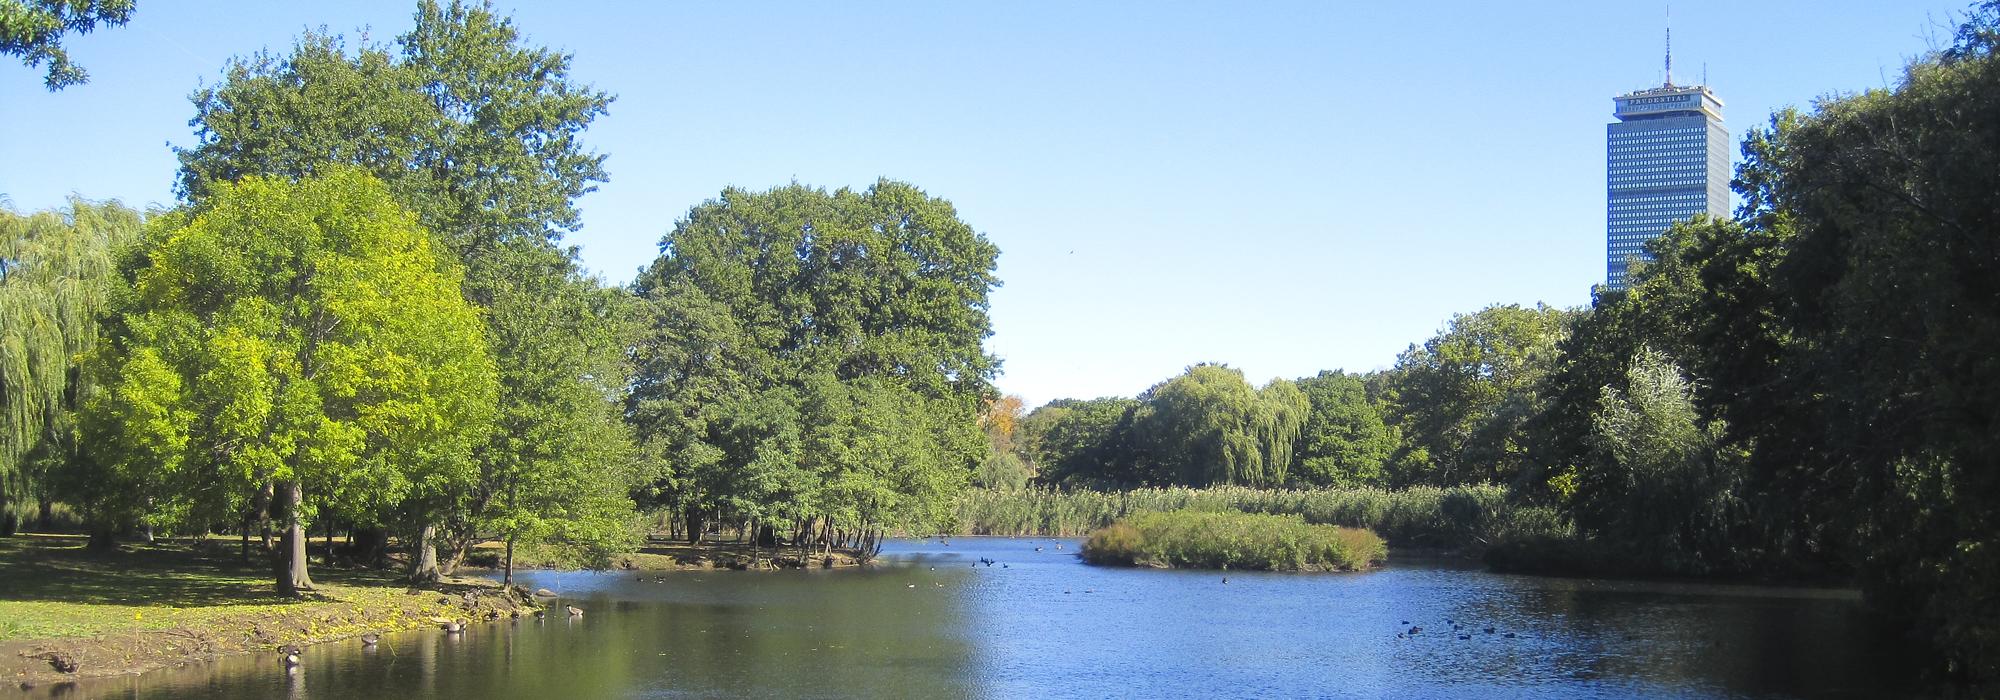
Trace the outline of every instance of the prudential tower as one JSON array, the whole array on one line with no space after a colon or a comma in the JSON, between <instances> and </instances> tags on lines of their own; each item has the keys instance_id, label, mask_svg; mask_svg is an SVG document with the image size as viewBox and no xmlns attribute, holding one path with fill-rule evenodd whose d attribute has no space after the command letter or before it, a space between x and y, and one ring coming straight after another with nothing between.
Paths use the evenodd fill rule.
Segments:
<instances>
[{"instance_id":1,"label":"prudential tower","mask_svg":"<svg viewBox=\"0 0 2000 700\"><path fill-rule=\"evenodd\" d=\"M1731 162L1729 134L1723 125L1722 102L1706 85L1680 86L1672 82L1670 47L1664 85L1614 97L1616 121L1607 125L1607 285L1612 289L1624 289L1629 262L1649 260L1642 245L1667 230L1673 223L1704 213L1717 218L1728 216Z\"/></svg>"}]
</instances>

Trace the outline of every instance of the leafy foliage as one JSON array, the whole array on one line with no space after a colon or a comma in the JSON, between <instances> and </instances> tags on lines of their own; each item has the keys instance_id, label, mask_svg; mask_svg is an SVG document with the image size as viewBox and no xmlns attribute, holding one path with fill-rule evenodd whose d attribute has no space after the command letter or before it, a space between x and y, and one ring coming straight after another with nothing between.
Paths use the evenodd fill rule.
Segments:
<instances>
[{"instance_id":1,"label":"leafy foliage","mask_svg":"<svg viewBox=\"0 0 2000 700\"><path fill-rule=\"evenodd\" d=\"M997 363L980 346L991 330L986 307L998 250L959 219L950 205L907 184L885 180L864 191L815 189L794 185L760 193L733 189L693 209L661 242L661 256L633 282L647 330L637 343L637 371L625 414L665 474L650 489L649 499L680 511L695 538L714 515L792 525L819 518L852 529L936 527L949 517L949 502L986 451L978 422Z\"/></svg>"},{"instance_id":2,"label":"leafy foliage","mask_svg":"<svg viewBox=\"0 0 2000 700\"><path fill-rule=\"evenodd\" d=\"M85 35L99 26L121 26L127 23L135 8L135 0L0 0L0 54L19 56L27 68L36 68L47 62L44 84L51 91L88 82L88 71L71 62L61 42L65 34Z\"/></svg>"},{"instance_id":3,"label":"leafy foliage","mask_svg":"<svg viewBox=\"0 0 2000 700\"><path fill-rule=\"evenodd\" d=\"M1314 487L1351 487L1383 484L1386 478L1385 469L1397 447L1397 438L1384 422L1380 408L1368 398L1364 378L1338 371L1324 371L1315 376L1298 379L1296 384L1310 402L1310 410L1302 427L1291 482Z\"/></svg>"},{"instance_id":4,"label":"leafy foliage","mask_svg":"<svg viewBox=\"0 0 2000 700\"><path fill-rule=\"evenodd\" d=\"M149 498L175 497L201 504L269 482L310 495L306 511L288 514L293 532L321 508L365 523L397 514L420 520L429 517L421 505L462 490L474 477L473 449L489 432L496 381L477 313L458 292L460 270L449 258L440 259L429 236L377 181L351 169L295 183L258 178L218 187L202 208L161 217L119 332L93 352L86 368L105 388L87 401L82 422L94 472L88 481L91 511L115 524ZM220 510L202 508L191 514L198 526ZM290 552L295 570L303 573L303 547Z\"/></svg>"},{"instance_id":5,"label":"leafy foliage","mask_svg":"<svg viewBox=\"0 0 2000 700\"><path fill-rule=\"evenodd\" d=\"M1390 417L1405 439L1397 460L1409 470L1392 476L1394 483L1449 485L1484 482L1509 482L1529 471L1528 445L1520 439L1521 429L1539 408L1534 388L1554 363L1556 346L1564 332L1567 312L1543 306L1527 309L1513 305L1496 305L1472 314L1454 316L1439 335L1400 354L1392 381L1396 392Z\"/></svg>"},{"instance_id":6,"label":"leafy foliage","mask_svg":"<svg viewBox=\"0 0 2000 700\"><path fill-rule=\"evenodd\" d=\"M76 356L94 347L103 331L103 318L122 285L117 273L117 257L138 239L143 223L139 213L115 203L97 204L73 198L66 211L21 215L0 209L0 534L11 534L16 522L5 506L9 501L52 498L50 479L77 456L74 417L81 398L92 391L88 378L77 371Z\"/></svg>"},{"instance_id":7,"label":"leafy foliage","mask_svg":"<svg viewBox=\"0 0 2000 700\"><path fill-rule=\"evenodd\" d=\"M468 489L437 493L432 509L439 524L454 561L485 535L573 544L581 561L602 561L601 554L629 543L630 504L617 495L642 481L632 441L615 411L627 373L622 353L633 316L619 295L584 276L560 238L581 224L574 201L606 178L602 156L585 150L579 136L610 105L610 96L570 80L568 55L522 44L519 30L485 4L418 2L414 26L390 47L366 44L352 50L337 36L308 32L282 57L263 52L231 63L222 82L195 92L197 143L176 151L182 166L179 191L199 203L218 187L247 175L305 177L331 168L358 167L377 176L465 268L464 296L485 310L486 336L502 379L497 405L499 428L475 454L479 477Z\"/></svg>"}]
</instances>

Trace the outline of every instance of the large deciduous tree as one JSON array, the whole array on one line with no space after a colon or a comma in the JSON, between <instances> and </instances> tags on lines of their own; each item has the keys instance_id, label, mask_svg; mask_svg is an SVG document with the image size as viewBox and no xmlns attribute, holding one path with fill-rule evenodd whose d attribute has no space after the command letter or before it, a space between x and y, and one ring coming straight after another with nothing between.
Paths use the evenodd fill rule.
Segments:
<instances>
[{"instance_id":1,"label":"large deciduous tree","mask_svg":"<svg viewBox=\"0 0 2000 700\"><path fill-rule=\"evenodd\" d=\"M604 156L586 150L580 135L610 105L610 96L570 79L568 55L524 44L515 25L485 4L423 0L415 13L415 26L390 46L364 45L351 49L338 37L308 32L287 55L259 54L232 62L222 83L195 92L197 143L176 151L182 165L179 190L198 203L216 186L246 175L304 176L341 164L363 168L381 180L466 268L464 296L483 308L496 363L503 376L498 403L501 429L477 452L480 479L473 490L437 494L439 521L417 528L414 578L438 576L433 544L448 544L447 568L483 533L565 542L598 553L625 539L600 493L632 483L630 442L614 411L626 372L612 347L626 313L576 266L574 249L561 248L561 237L581 225L575 201L605 179ZM588 495L596 515L581 521L564 498Z\"/></svg>"},{"instance_id":2,"label":"large deciduous tree","mask_svg":"<svg viewBox=\"0 0 2000 700\"><path fill-rule=\"evenodd\" d=\"M1733 425L1783 416L1753 415L1767 406L1816 419L1797 428L1802 438L1759 455L1751 472L1756 481L1791 485L1833 504L1858 537L1865 591L1871 601L1930 630L1958 671L1992 682L2000 679L2000 601L1993 584L2000 572L2000 352L2000 113L2000 1L1977 6L1950 47L1909 66L1897 86L1824 101L1811 116L1783 115L1746 141L1747 161L1739 175L1751 227L1784 241L1784 258L1773 275L1788 342L1772 381L1745 386L1746 396L1728 416ZM1838 484L1839 490L1806 491L1814 484Z\"/></svg>"},{"instance_id":3,"label":"large deciduous tree","mask_svg":"<svg viewBox=\"0 0 2000 700\"><path fill-rule=\"evenodd\" d=\"M626 414L666 473L652 488L653 498L682 512L695 539L711 515L795 524L814 517L852 531L935 525L945 502L980 460L979 410L992 395L989 383L997 363L981 347L991 328L987 312L997 249L958 217L952 206L907 184L884 180L865 190L828 191L794 185L761 193L732 189L690 211L661 242L662 255L633 282L651 327L638 343L637 370Z\"/></svg>"},{"instance_id":4,"label":"large deciduous tree","mask_svg":"<svg viewBox=\"0 0 2000 700\"><path fill-rule=\"evenodd\" d=\"M1139 397L1146 406L1139 420L1139 432L1164 475L1170 475L1174 483L1190 485L1230 484L1271 488L1285 483L1294 449L1311 406L1306 396L1289 380L1273 380L1260 390L1249 385L1240 370L1213 364L1191 366L1184 374L1157 385Z\"/></svg>"},{"instance_id":5,"label":"large deciduous tree","mask_svg":"<svg viewBox=\"0 0 2000 700\"><path fill-rule=\"evenodd\" d=\"M77 371L76 357L97 345L105 315L123 282L117 276L117 256L141 234L142 215L116 203L96 204L73 198L66 210L23 215L0 209L0 536L12 535L19 521L11 505L31 498L50 503L52 478L76 458L74 413L90 390L86 377Z\"/></svg>"},{"instance_id":6,"label":"large deciduous tree","mask_svg":"<svg viewBox=\"0 0 2000 700\"><path fill-rule=\"evenodd\" d=\"M1474 313L1453 316L1443 331L1420 346L1412 346L1398 357L1394 379L1396 398L1390 416L1405 438L1400 461L1417 468L1418 472L1394 475L1399 484L1425 483L1439 485L1512 481L1530 462L1526 445L1520 439L1522 426L1537 412L1535 387L1554 361L1556 346L1564 333L1566 312L1544 306L1529 309L1513 305L1496 305Z\"/></svg>"},{"instance_id":7,"label":"large deciduous tree","mask_svg":"<svg viewBox=\"0 0 2000 700\"><path fill-rule=\"evenodd\" d=\"M313 587L306 567L304 526L317 508L343 508L327 496L418 506L406 516L422 521L439 494L463 491L476 473L472 452L489 434L496 379L477 311L460 295L460 268L375 179L355 170L329 169L332 174L295 181L256 177L213 187L198 207L160 218L119 332L97 348L88 364L105 388L86 403L83 419L88 449L106 492L89 504L101 519L164 485L223 482L244 490L271 482L286 525L277 590L291 595Z\"/></svg>"},{"instance_id":8,"label":"large deciduous tree","mask_svg":"<svg viewBox=\"0 0 2000 700\"><path fill-rule=\"evenodd\" d=\"M1298 379L1295 383L1310 403L1310 410L1302 427L1291 478L1294 482L1306 485L1348 487L1381 485L1385 479L1384 470L1396 448L1396 437L1384 422L1380 408L1368 398L1363 377L1338 371L1324 371L1315 376Z\"/></svg>"}]
</instances>

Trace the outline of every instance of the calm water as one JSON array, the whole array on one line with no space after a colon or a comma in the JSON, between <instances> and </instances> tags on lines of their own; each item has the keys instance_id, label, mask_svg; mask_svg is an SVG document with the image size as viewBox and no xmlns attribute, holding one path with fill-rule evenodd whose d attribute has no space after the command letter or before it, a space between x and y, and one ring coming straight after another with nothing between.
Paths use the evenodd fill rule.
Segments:
<instances>
[{"instance_id":1,"label":"calm water","mask_svg":"<svg viewBox=\"0 0 2000 700\"><path fill-rule=\"evenodd\" d=\"M882 567L863 571L665 573L526 574L526 585L556 590L588 611L584 619L483 623L457 639L428 631L391 636L371 651L352 641L311 647L300 672L287 676L273 654L82 685L74 697L351 698L666 698L735 696L876 697L1678 697L1701 698L1876 697L1896 694L1885 644L1874 640L1851 595L1827 591L1499 576L1456 562L1400 561L1382 571L1358 574L1228 574L1092 568L1071 557L1076 541L971 538L890 543ZM1397 638L1412 624L1425 628L1415 637Z\"/></svg>"}]
</instances>

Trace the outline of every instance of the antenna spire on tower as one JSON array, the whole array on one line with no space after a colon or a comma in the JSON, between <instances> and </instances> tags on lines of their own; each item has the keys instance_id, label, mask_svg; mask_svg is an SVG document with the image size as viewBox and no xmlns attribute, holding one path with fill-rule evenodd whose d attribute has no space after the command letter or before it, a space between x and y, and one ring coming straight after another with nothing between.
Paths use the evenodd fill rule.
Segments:
<instances>
[{"instance_id":1,"label":"antenna spire on tower","mask_svg":"<svg viewBox=\"0 0 2000 700\"><path fill-rule=\"evenodd\" d=\"M1673 87L1671 72L1672 63L1671 58L1671 6L1669 3L1666 8L1666 16L1665 75L1665 87Z\"/></svg>"}]
</instances>

